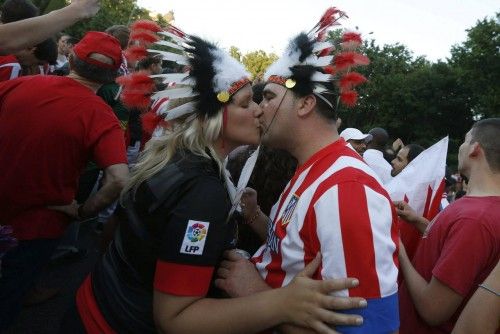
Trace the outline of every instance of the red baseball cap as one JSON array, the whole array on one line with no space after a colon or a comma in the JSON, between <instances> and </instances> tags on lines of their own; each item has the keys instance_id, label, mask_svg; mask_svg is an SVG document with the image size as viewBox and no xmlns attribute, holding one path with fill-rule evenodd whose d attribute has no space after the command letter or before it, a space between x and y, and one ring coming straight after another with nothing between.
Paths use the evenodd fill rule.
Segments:
<instances>
[{"instance_id":1,"label":"red baseball cap","mask_svg":"<svg viewBox=\"0 0 500 334\"><path fill-rule=\"evenodd\" d=\"M102 32L90 31L74 46L73 51L82 61L100 67L117 70L120 66L122 62L122 51L118 40L112 36ZM113 64L108 64L90 57L93 53L107 56L113 60Z\"/></svg>"}]
</instances>

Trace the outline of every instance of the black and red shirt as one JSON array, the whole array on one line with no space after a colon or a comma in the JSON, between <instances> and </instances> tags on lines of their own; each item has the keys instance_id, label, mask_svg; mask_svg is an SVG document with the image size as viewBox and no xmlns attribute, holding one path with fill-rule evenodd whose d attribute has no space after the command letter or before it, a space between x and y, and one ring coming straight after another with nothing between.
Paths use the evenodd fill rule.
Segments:
<instances>
[{"instance_id":1,"label":"black and red shirt","mask_svg":"<svg viewBox=\"0 0 500 334\"><path fill-rule=\"evenodd\" d=\"M218 167L213 160L190 153L179 154L161 171L140 186L134 197L130 195L124 202L124 207L120 214L120 223L114 239L108 250L77 294L77 303L80 315L88 332L149 333L157 332L154 325L152 306L154 290L173 295L184 296L210 296L214 272L224 250L235 247L235 228L233 223L228 223L226 219L231 206L227 192Z\"/></svg>"}]
</instances>

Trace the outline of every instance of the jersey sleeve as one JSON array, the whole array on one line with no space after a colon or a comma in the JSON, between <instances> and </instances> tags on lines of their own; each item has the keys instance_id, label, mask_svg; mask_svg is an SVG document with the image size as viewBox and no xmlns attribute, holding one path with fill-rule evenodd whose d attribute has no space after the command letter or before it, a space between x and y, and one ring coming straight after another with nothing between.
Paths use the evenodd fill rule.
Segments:
<instances>
[{"instance_id":1,"label":"jersey sleeve","mask_svg":"<svg viewBox=\"0 0 500 334\"><path fill-rule=\"evenodd\" d=\"M229 208L228 198L224 187L219 180L214 177L203 176L197 179L188 188L171 213L160 232L158 256L154 280L154 288L163 293L181 296L205 296L209 290L215 266L219 262L225 243L229 227L226 218Z\"/></svg>"},{"instance_id":2,"label":"jersey sleeve","mask_svg":"<svg viewBox=\"0 0 500 334\"><path fill-rule=\"evenodd\" d=\"M477 283L478 275L484 271L492 260L496 241L491 231L486 228L486 226L476 219L468 218L464 218L459 222L453 224L448 233L439 258L432 271L433 276L446 285L464 297L472 290ZM457 268L468 268L465 270L457 270Z\"/></svg>"}]
</instances>

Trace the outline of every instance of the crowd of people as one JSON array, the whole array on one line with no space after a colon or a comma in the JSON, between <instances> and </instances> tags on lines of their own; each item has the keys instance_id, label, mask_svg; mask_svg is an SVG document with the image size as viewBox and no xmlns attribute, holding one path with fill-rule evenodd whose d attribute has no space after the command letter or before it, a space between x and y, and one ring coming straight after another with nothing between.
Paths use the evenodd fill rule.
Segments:
<instances>
[{"instance_id":1,"label":"crowd of people","mask_svg":"<svg viewBox=\"0 0 500 334\"><path fill-rule=\"evenodd\" d=\"M26 297L37 292L36 283L45 265L55 257L73 256L86 250L76 248L80 224L92 224L102 240L102 255L83 279L56 332L71 333L499 333L500 318L500 142L500 118L479 119L465 135L459 150L457 174L442 166L433 182L443 185L422 193L426 210L418 211L407 198L395 200L389 191L403 174L416 176L403 186L420 190L418 165L428 150L415 143L405 144L378 126L365 133L356 128L343 128L338 107L354 107L357 102L356 88L367 80L355 70L370 63L359 50L362 42L358 32L346 32L337 40L324 40L329 28L340 24L347 14L332 6L309 32L294 35L280 57L257 83L237 60L211 42L171 25L162 27L151 21L138 21L128 26L114 25L102 32L89 31L80 39L61 32L76 21L95 15L99 8L98 0L73 0L68 6L43 16L29 0L6 0L1 9L0 46L0 204L0 333L14 325Z\"/></svg>"}]
</instances>

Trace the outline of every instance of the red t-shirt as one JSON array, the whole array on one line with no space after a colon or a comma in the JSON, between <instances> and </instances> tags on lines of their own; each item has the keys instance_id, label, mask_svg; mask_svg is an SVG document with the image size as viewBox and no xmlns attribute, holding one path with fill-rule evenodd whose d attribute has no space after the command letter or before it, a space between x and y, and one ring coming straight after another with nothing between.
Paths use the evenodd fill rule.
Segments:
<instances>
[{"instance_id":1,"label":"red t-shirt","mask_svg":"<svg viewBox=\"0 0 500 334\"><path fill-rule=\"evenodd\" d=\"M121 163L127 163L123 134L118 121L111 108L104 103L93 91L70 78L54 76L28 76L0 83L0 165L2 169L0 176L0 224L13 225L14 235L21 240L28 240L40 238L57 238L62 234L69 220L67 215L45 208L50 205L67 205L74 199L79 177L87 162L92 159L102 168Z\"/></svg>"},{"instance_id":2,"label":"red t-shirt","mask_svg":"<svg viewBox=\"0 0 500 334\"><path fill-rule=\"evenodd\" d=\"M440 326L430 328L418 315L406 286L402 284L400 288L400 300L401 334L436 333L450 333L454 326L460 313L465 305L477 288L485 279L498 262L500 254L500 196L482 197L473 197L467 196L452 203L438 215L422 239L412 262L415 268L428 283L433 276L459 294L464 297L462 304L451 318Z\"/></svg>"},{"instance_id":3,"label":"red t-shirt","mask_svg":"<svg viewBox=\"0 0 500 334\"><path fill-rule=\"evenodd\" d=\"M0 81L5 81L13 79L18 77L21 73L21 67L16 57L12 55L9 55L5 56L0 56Z\"/></svg>"}]
</instances>

